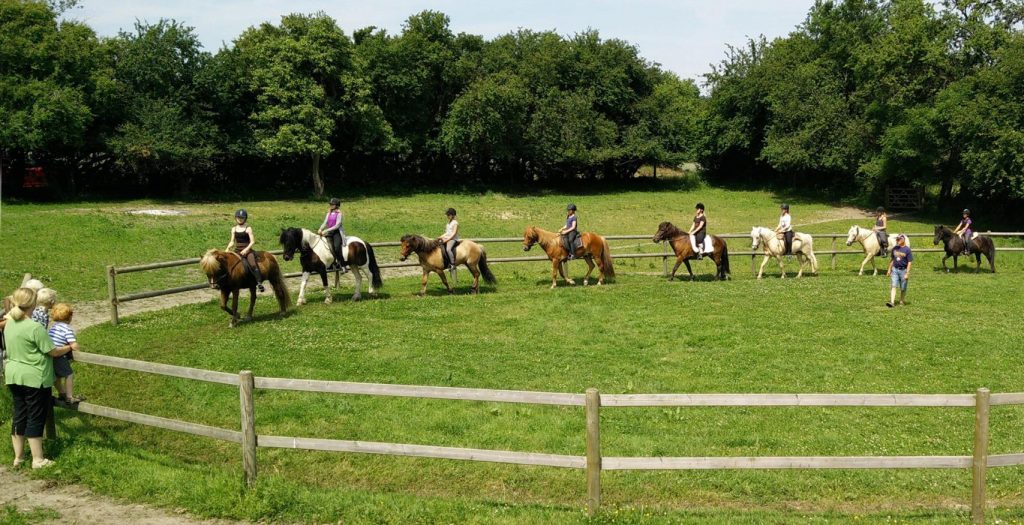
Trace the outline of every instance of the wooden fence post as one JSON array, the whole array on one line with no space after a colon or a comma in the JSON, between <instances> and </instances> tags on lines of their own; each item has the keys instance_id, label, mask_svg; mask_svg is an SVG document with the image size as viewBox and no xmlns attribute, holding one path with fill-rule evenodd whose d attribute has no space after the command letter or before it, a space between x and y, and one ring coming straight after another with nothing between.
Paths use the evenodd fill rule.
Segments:
<instances>
[{"instance_id":1,"label":"wooden fence post","mask_svg":"<svg viewBox=\"0 0 1024 525\"><path fill-rule=\"evenodd\" d=\"M247 487L253 486L256 480L257 472L257 460L256 456L257 440L254 421L254 403L253 399L254 379L251 371L245 370L239 373L241 419L243 465L245 482Z\"/></svg>"},{"instance_id":2,"label":"wooden fence post","mask_svg":"<svg viewBox=\"0 0 1024 525\"><path fill-rule=\"evenodd\" d=\"M834 236L832 237L831 246L832 253L831 256L831 269L834 270L836 269L837 254L836 253L836 237Z\"/></svg>"},{"instance_id":3,"label":"wooden fence post","mask_svg":"<svg viewBox=\"0 0 1024 525\"><path fill-rule=\"evenodd\" d=\"M118 324L118 302L116 292L116 271L114 265L107 265L107 275L108 293L110 305L111 324L115 326Z\"/></svg>"},{"instance_id":4,"label":"wooden fence post","mask_svg":"<svg viewBox=\"0 0 1024 525\"><path fill-rule=\"evenodd\" d=\"M663 241L662 244L664 257L663 255L663 269L664 275L666 278L669 274L668 261L668 245L669 241Z\"/></svg>"},{"instance_id":5,"label":"wooden fence post","mask_svg":"<svg viewBox=\"0 0 1024 525\"><path fill-rule=\"evenodd\" d=\"M590 387L586 392L585 404L586 418L586 471L588 500L587 501L587 511L589 516L594 516L598 512L601 502L601 467L600 434L599 430L600 422L599 410L600 404L600 396L598 390Z\"/></svg>"},{"instance_id":6,"label":"wooden fence post","mask_svg":"<svg viewBox=\"0 0 1024 525\"><path fill-rule=\"evenodd\" d=\"M751 257L751 266L752 274L756 277L757 273L756 258L756 254L752 254Z\"/></svg>"},{"instance_id":7,"label":"wooden fence post","mask_svg":"<svg viewBox=\"0 0 1024 525\"><path fill-rule=\"evenodd\" d=\"M989 413L990 391L985 388L979 388L976 393L976 404L973 461L973 484L971 509L972 523L981 524L985 523L987 456L989 421Z\"/></svg>"}]
</instances>

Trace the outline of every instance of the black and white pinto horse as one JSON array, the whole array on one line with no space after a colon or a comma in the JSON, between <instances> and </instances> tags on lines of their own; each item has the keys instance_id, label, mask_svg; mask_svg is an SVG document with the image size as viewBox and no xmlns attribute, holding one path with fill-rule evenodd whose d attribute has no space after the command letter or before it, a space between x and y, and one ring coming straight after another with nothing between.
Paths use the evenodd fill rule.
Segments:
<instances>
[{"instance_id":1,"label":"black and white pinto horse","mask_svg":"<svg viewBox=\"0 0 1024 525\"><path fill-rule=\"evenodd\" d=\"M296 251L300 253L300 264L302 268L302 275L297 305L305 304L305 291L307 282L312 272L320 275L325 291L325 304L332 304L332 295L327 276L327 268L333 264L335 259L329 244L329 239L307 229L288 228L282 230L279 241L284 251L283 257L286 262L292 260ZM343 259L342 264L351 268L355 282L353 300L361 300L362 271L370 277L369 294L376 298L378 288L382 287L381 271L378 266L372 246L368 243L354 236L345 237L341 255ZM340 287L340 272L335 272L335 289Z\"/></svg>"}]
</instances>

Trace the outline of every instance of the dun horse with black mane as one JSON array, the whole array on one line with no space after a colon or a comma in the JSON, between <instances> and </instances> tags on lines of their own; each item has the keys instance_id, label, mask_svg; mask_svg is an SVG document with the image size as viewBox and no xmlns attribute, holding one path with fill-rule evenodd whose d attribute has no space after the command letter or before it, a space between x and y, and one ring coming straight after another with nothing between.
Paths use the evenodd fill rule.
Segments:
<instances>
[{"instance_id":1,"label":"dun horse with black mane","mask_svg":"<svg viewBox=\"0 0 1024 525\"><path fill-rule=\"evenodd\" d=\"M244 320L248 321L252 319L256 298L256 288L258 284L252 274L246 267L241 256L235 253L211 248L202 257L199 264L208 278L209 286L220 291L220 307L232 316L230 326L234 327L239 323L238 306L240 289L248 288L250 292L250 302L248 312ZM273 288L275 296L279 304L281 317L286 312L290 304L290 297L279 266L274 256L268 251L259 251L255 253L261 275L265 277ZM228 295L232 295L232 305L230 310L227 306Z\"/></svg>"},{"instance_id":2,"label":"dun horse with black mane","mask_svg":"<svg viewBox=\"0 0 1024 525\"><path fill-rule=\"evenodd\" d=\"M408 234L402 237L399 258L404 262L413 252L417 255L423 271L419 295L424 296L426 292L428 277L431 272L437 273L450 294L455 293L445 275L445 264L443 250L443 243L436 240L428 240L420 235ZM487 263L487 257L484 248L479 244L469 240L463 240L455 248L455 260L450 262L454 272L454 267L464 265L469 269L474 278L471 290L473 294L479 293L479 279L481 275L488 284L496 284L497 282Z\"/></svg>"}]
</instances>

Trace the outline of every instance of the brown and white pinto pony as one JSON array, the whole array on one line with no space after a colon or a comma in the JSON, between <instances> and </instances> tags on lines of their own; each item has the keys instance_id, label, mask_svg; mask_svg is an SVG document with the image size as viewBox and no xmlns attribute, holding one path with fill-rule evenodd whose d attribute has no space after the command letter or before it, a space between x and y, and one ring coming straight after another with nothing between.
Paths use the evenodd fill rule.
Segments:
<instances>
[{"instance_id":1,"label":"brown and white pinto pony","mask_svg":"<svg viewBox=\"0 0 1024 525\"><path fill-rule=\"evenodd\" d=\"M664 241L668 241L677 258L676 262L668 279L670 282L674 279L676 272L681 264L685 264L691 281L694 277L689 261L697 257L696 249L692 246L688 232L679 229L670 222L666 221L661 223L652 240L656 243ZM724 239L713 235L706 235L705 242L712 242L713 252L709 256L716 265L716 278L723 280L727 279L730 272L727 244Z\"/></svg>"},{"instance_id":2,"label":"brown and white pinto pony","mask_svg":"<svg viewBox=\"0 0 1024 525\"><path fill-rule=\"evenodd\" d=\"M250 302L247 316L242 320L247 321L252 319L256 298L256 288L258 283L243 263L241 256L235 253L211 248L202 257L199 264L208 278L209 286L220 291L220 307L232 316L229 326L234 327L239 323L238 306L240 289L248 288L250 292ZM265 251L255 252L260 272L273 288L280 310L280 316L284 315L290 304L290 297L279 266L274 255ZM232 305L230 309L226 306L228 295L232 295Z\"/></svg>"},{"instance_id":3,"label":"brown and white pinto pony","mask_svg":"<svg viewBox=\"0 0 1024 525\"><path fill-rule=\"evenodd\" d=\"M413 253L417 255L423 271L419 296L426 295L428 277L431 272L437 273L450 294L455 293L445 275L443 250L444 244L436 240L429 240L419 235L407 234L402 237L399 258L403 262ZM487 257L484 248L479 244L469 240L462 240L455 249L455 266L465 265L474 277L471 293L475 294L479 293L479 279L482 274L486 283L493 285L497 282L487 263Z\"/></svg>"},{"instance_id":4,"label":"brown and white pinto pony","mask_svg":"<svg viewBox=\"0 0 1024 525\"><path fill-rule=\"evenodd\" d=\"M281 231L279 241L283 249L283 257L286 262L292 260L296 251L300 253L300 264L302 268L302 274L297 302L300 306L306 303L305 292L308 279L314 273L320 275L325 291L325 304L333 303L332 292L327 275L327 268L334 263L334 256L330 248L328 239L309 230L297 228L288 228ZM361 299L362 272L369 274L370 280L368 292L373 297L377 297L377 289L382 287L382 276L371 245L355 236L346 236L342 255L344 259L343 264L351 268L354 279L354 292L351 300L357 301ZM340 272L335 272L334 288L340 288Z\"/></svg>"},{"instance_id":5,"label":"brown and white pinto pony","mask_svg":"<svg viewBox=\"0 0 1024 525\"><path fill-rule=\"evenodd\" d=\"M559 273L569 285L575 285L575 281L568 277L564 271L563 264L568 258L568 253L562 243L561 235L555 232L550 232L534 226L529 226L524 233L523 247L524 251L529 251L535 243L540 245L552 263L552 289L557 286L557 277ZM597 284L602 285L606 277L614 277L613 262L608 244L604 238L594 232L585 232L581 234L582 246L574 253L574 258L583 258L589 267L583 282L585 286L589 284L589 278L595 266L595 259L600 272Z\"/></svg>"}]
</instances>

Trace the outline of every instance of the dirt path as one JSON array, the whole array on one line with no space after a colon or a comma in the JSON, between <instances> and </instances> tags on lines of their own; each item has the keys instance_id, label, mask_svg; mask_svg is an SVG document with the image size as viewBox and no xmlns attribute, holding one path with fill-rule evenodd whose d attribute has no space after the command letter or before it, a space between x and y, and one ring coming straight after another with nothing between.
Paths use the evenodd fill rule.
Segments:
<instances>
[{"instance_id":1,"label":"dirt path","mask_svg":"<svg viewBox=\"0 0 1024 525\"><path fill-rule=\"evenodd\" d=\"M71 485L60 486L51 481L35 480L0 466L0 506L14 505L21 513L30 513L39 509L45 509L59 514L59 518L45 520L39 523L67 525L106 525L112 523L150 525L227 525L238 523L221 520L201 520L192 518L182 513L147 507L142 505L122 503L106 497L95 494L81 486Z\"/></svg>"}]
</instances>

